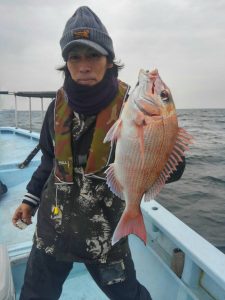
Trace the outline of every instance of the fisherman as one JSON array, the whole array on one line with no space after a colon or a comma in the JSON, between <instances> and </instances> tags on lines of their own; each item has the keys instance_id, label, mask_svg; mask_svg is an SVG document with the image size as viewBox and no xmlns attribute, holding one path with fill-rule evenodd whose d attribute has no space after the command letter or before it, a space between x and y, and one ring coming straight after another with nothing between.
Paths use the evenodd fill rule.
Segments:
<instances>
[{"instance_id":1,"label":"fisherman","mask_svg":"<svg viewBox=\"0 0 225 300\"><path fill-rule=\"evenodd\" d=\"M104 172L109 164L114 161L115 146L103 142L106 133L118 118L124 103L128 95L129 86L118 79L118 72L122 66L116 62L112 40L102 22L90 8L84 6L78 8L66 24L60 43L65 64L61 69L65 75L64 86L57 91L56 99L49 105L43 124L40 137L40 146L43 154L40 166L36 170L27 186L27 192L21 204L16 210L13 217L14 226L20 220L31 225L31 219L38 207L37 225L32 248L28 261L23 286L19 300L38 299L59 299L63 284L71 270L74 262L83 262L96 283L110 299L121 300L146 300L152 299L146 288L139 283L137 279L127 237L123 238L112 247L112 235L124 209L125 203L111 192L106 185ZM170 180L177 180L183 174L184 164L182 162Z\"/></svg>"}]
</instances>

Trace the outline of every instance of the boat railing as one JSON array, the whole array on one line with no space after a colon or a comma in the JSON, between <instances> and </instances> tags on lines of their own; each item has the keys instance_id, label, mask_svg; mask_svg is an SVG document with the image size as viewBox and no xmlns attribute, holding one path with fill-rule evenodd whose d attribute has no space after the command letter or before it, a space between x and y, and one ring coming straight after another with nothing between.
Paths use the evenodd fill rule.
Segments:
<instances>
[{"instance_id":1,"label":"boat railing","mask_svg":"<svg viewBox=\"0 0 225 300\"><path fill-rule=\"evenodd\" d=\"M146 227L148 231L151 248L155 250L162 259L164 261L173 269L174 255L178 250L183 256L181 260L182 265L178 275L186 288L194 295L190 298L185 294L183 294L184 290L181 290L177 299L187 300L192 299L216 299L220 300L225 299L225 255L175 216L169 212L157 202L152 199L150 202L146 201L142 202L142 208L145 219Z\"/></svg>"},{"instance_id":2,"label":"boat railing","mask_svg":"<svg viewBox=\"0 0 225 300\"><path fill-rule=\"evenodd\" d=\"M33 98L36 99L40 99L41 103L41 119L43 123L44 115L44 99L54 99L56 95L56 93L55 91L35 92L14 92L4 91L0 91L0 95L13 95L14 97L14 103L15 117L14 115L15 128L18 128L18 97L20 97L27 98L29 102L29 110L28 108L29 114L29 131L32 132L32 102Z\"/></svg>"}]
</instances>

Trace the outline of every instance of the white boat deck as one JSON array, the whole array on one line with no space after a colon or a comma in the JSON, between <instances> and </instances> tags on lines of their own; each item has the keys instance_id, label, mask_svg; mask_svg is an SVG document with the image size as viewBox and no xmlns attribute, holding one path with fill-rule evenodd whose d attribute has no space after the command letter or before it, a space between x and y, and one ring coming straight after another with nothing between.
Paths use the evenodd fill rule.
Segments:
<instances>
[{"instance_id":1,"label":"white boat deck","mask_svg":"<svg viewBox=\"0 0 225 300\"><path fill-rule=\"evenodd\" d=\"M129 239L138 279L143 284L144 284L151 294L153 299L158 300L162 300L169 299L167 300L184 299L203 299L207 300L212 298L197 298L171 270L152 250L144 246L140 240L134 236L130 236ZM64 285L63 291L60 299L63 300L75 299L82 300L104 300L108 299L101 291L92 279L83 264L78 263L74 263L74 267ZM13 277L16 283L17 299L18 299L23 277L27 255L27 251L30 245L25 244L23 251L19 253L14 247L10 247L11 264L12 264ZM179 295L185 296L187 298L179 298Z\"/></svg>"},{"instance_id":2,"label":"white boat deck","mask_svg":"<svg viewBox=\"0 0 225 300\"><path fill-rule=\"evenodd\" d=\"M219 300L225 300L225 255L210 244L161 206L155 200L142 203L142 208L148 233L148 242L147 247L136 237L131 235L129 239L138 279L151 293L153 300L190 300L195 299L210 300L214 299ZM23 131L19 131L19 136L0 129L0 143L1 147L0 162L0 179L7 184L9 191L0 198L0 244L7 245L17 300L20 291L26 262L30 249L35 223L21 232L11 224L12 214L20 202L25 191L25 187L31 175L38 164L40 157L36 157L27 168L21 170L17 168L17 164L25 159L37 142L38 136L29 139L20 135L30 133ZM85 269L84 265L75 263L74 267L64 285L61 300L75 299L80 300L103 300L107 299L99 289ZM174 272L171 267L174 257L174 251L178 247L185 258L183 271L180 279ZM1 250L5 246L0 246L0 275L8 259L1 259ZM0 300L10 300L7 298L1 298L4 292L0 285ZM12 154L11 148L17 152L18 146L20 150L16 155Z\"/></svg>"},{"instance_id":3,"label":"white boat deck","mask_svg":"<svg viewBox=\"0 0 225 300\"><path fill-rule=\"evenodd\" d=\"M31 240L32 238L35 226L35 218L34 220L34 224L27 228L26 232L21 231L14 227L11 222L12 216L15 210L21 202L26 190L25 188L33 172L39 164L41 155L40 151L30 163L29 168L19 169L17 164L23 162L37 144L38 142L39 135L34 133L32 134L32 138L28 138L29 136L28 132L24 130L12 130L12 128L4 128L0 134L0 180L7 185L9 191L0 198L0 221L1 219L0 244L4 243L8 245L15 244L26 241Z\"/></svg>"},{"instance_id":4,"label":"white boat deck","mask_svg":"<svg viewBox=\"0 0 225 300\"><path fill-rule=\"evenodd\" d=\"M38 133L30 133L26 130L20 129L15 129L11 127L0 127L0 166L3 164L9 164L14 162L17 163L23 161L26 157L33 149L37 144L38 143L39 135ZM35 155L35 160L40 160L41 153L38 153L36 157Z\"/></svg>"}]
</instances>

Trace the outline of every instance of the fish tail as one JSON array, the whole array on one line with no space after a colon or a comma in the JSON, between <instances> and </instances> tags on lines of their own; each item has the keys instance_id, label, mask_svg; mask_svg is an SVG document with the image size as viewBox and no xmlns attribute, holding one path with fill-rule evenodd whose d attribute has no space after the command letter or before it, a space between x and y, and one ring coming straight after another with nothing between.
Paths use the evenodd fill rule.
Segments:
<instances>
[{"instance_id":1,"label":"fish tail","mask_svg":"<svg viewBox=\"0 0 225 300\"><path fill-rule=\"evenodd\" d=\"M112 246L122 238L130 234L134 234L138 236L145 244L146 246L147 235L145 226L143 218L143 216L140 209L139 213L136 217L132 217L129 211L124 211L118 224L114 232L112 239Z\"/></svg>"}]
</instances>

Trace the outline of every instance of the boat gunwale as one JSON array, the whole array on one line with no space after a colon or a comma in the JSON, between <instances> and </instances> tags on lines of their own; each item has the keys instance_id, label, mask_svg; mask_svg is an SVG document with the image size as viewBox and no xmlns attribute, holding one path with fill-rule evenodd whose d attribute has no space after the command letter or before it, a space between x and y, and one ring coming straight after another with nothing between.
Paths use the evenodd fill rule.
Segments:
<instances>
[{"instance_id":1,"label":"boat gunwale","mask_svg":"<svg viewBox=\"0 0 225 300\"><path fill-rule=\"evenodd\" d=\"M0 129L0 134L13 134L21 136L35 140L39 141L40 135L40 133L36 132L30 132L29 130L13 127L7 127L1 126Z\"/></svg>"},{"instance_id":2,"label":"boat gunwale","mask_svg":"<svg viewBox=\"0 0 225 300\"><path fill-rule=\"evenodd\" d=\"M152 228L152 224L159 229L158 235L160 235L160 232L168 238L173 243L180 249L184 252L185 256L193 262L211 278L215 283L219 285L225 294L225 255L219 250L187 225L154 200L149 201L142 201L141 205L143 213L145 217L146 225L148 222L148 217L151 228ZM156 238L157 240L157 233Z\"/></svg>"}]
</instances>

